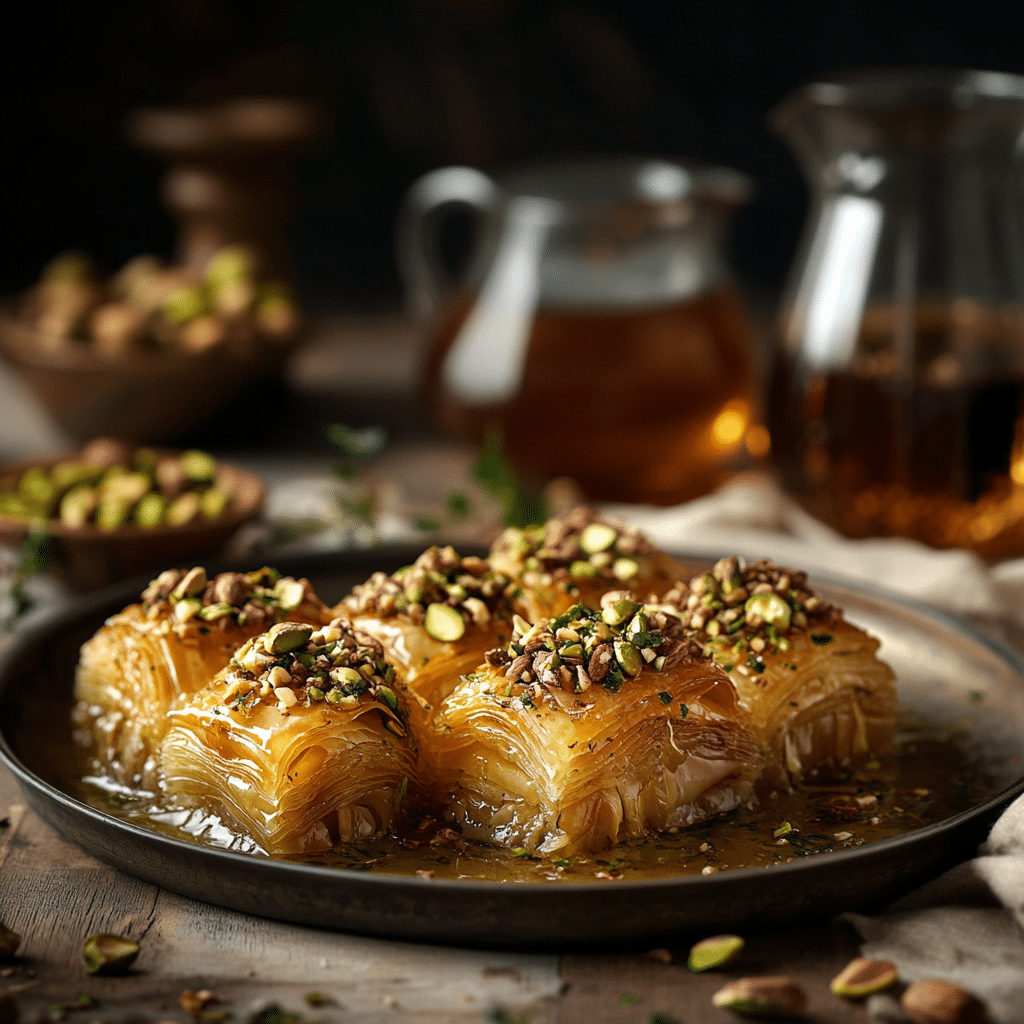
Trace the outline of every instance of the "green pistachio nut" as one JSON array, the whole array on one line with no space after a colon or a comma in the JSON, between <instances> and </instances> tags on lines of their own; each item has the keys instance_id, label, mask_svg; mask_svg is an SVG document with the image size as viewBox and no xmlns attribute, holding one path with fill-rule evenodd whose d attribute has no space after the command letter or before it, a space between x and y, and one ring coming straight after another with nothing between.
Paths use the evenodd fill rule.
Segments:
<instances>
[{"instance_id":1,"label":"green pistachio nut","mask_svg":"<svg viewBox=\"0 0 1024 1024\"><path fill-rule=\"evenodd\" d=\"M230 494L225 490L216 486L212 486L201 494L200 501L200 512L206 519L215 519L224 514L230 501Z\"/></svg>"},{"instance_id":2,"label":"green pistachio nut","mask_svg":"<svg viewBox=\"0 0 1024 1024\"><path fill-rule=\"evenodd\" d=\"M688 965L690 970L698 973L724 966L735 960L745 946L745 941L740 936L724 934L711 937L700 941L692 946L689 954Z\"/></svg>"},{"instance_id":3,"label":"green pistachio nut","mask_svg":"<svg viewBox=\"0 0 1024 1024\"><path fill-rule=\"evenodd\" d=\"M805 991L793 979L783 976L763 976L737 979L728 983L713 996L713 1003L716 1007L728 1009L740 1015L761 1018L784 1018L801 1016L806 1012L808 1000Z\"/></svg>"},{"instance_id":4,"label":"green pistachio nut","mask_svg":"<svg viewBox=\"0 0 1024 1024\"><path fill-rule=\"evenodd\" d=\"M630 676L637 676L643 668L644 660L639 650L631 643L621 640L615 640L614 645L616 659L626 674Z\"/></svg>"},{"instance_id":5,"label":"green pistachio nut","mask_svg":"<svg viewBox=\"0 0 1024 1024\"><path fill-rule=\"evenodd\" d=\"M618 531L605 523L591 523L582 530L579 541L581 548L587 553L592 555L610 548L615 542L618 536Z\"/></svg>"},{"instance_id":6,"label":"green pistachio nut","mask_svg":"<svg viewBox=\"0 0 1024 1024\"><path fill-rule=\"evenodd\" d=\"M153 528L160 525L164 521L167 505L166 500L159 493L151 492L143 497L135 508L134 517L137 525L144 528Z\"/></svg>"},{"instance_id":7,"label":"green pistachio nut","mask_svg":"<svg viewBox=\"0 0 1024 1024\"><path fill-rule=\"evenodd\" d=\"M194 483L209 483L215 479L217 471L217 462L209 453L196 449L184 451L180 458L180 464L185 477Z\"/></svg>"},{"instance_id":8,"label":"green pistachio nut","mask_svg":"<svg viewBox=\"0 0 1024 1024\"><path fill-rule=\"evenodd\" d=\"M424 622L424 629L432 638L440 642L454 642L462 638L465 633L465 622L460 612L451 606L439 603L431 603L426 610Z\"/></svg>"},{"instance_id":9,"label":"green pistachio nut","mask_svg":"<svg viewBox=\"0 0 1024 1024\"><path fill-rule=\"evenodd\" d=\"M293 651L307 642L312 634L314 628L310 625L288 622L275 624L267 633L264 642L266 648L271 654L281 655Z\"/></svg>"},{"instance_id":10,"label":"green pistachio nut","mask_svg":"<svg viewBox=\"0 0 1024 1024\"><path fill-rule=\"evenodd\" d=\"M137 958L141 947L135 942L126 938L110 934L95 934L88 937L83 944L82 953L87 970L92 974L103 975L117 975L126 973Z\"/></svg>"},{"instance_id":11,"label":"green pistachio nut","mask_svg":"<svg viewBox=\"0 0 1024 1024\"><path fill-rule=\"evenodd\" d=\"M792 619L792 611L788 602L780 596L774 593L762 593L751 596L745 603L744 607L747 624L754 628L764 624L773 625L777 630L784 631L790 627Z\"/></svg>"},{"instance_id":12,"label":"green pistachio nut","mask_svg":"<svg viewBox=\"0 0 1024 1024\"><path fill-rule=\"evenodd\" d=\"M168 505L165 515L165 521L167 525L179 527L187 525L197 518L200 510L200 498L195 492L187 491L176 498Z\"/></svg>"},{"instance_id":13,"label":"green pistachio nut","mask_svg":"<svg viewBox=\"0 0 1024 1024\"><path fill-rule=\"evenodd\" d=\"M279 607L285 611L290 611L300 607L305 597L305 587L300 581L289 578L281 579L275 586L274 595Z\"/></svg>"},{"instance_id":14,"label":"green pistachio nut","mask_svg":"<svg viewBox=\"0 0 1024 1024\"><path fill-rule=\"evenodd\" d=\"M96 508L98 499L96 491L93 487L82 485L68 491L61 500L59 507L59 519L66 526L78 528L87 524Z\"/></svg>"}]
</instances>

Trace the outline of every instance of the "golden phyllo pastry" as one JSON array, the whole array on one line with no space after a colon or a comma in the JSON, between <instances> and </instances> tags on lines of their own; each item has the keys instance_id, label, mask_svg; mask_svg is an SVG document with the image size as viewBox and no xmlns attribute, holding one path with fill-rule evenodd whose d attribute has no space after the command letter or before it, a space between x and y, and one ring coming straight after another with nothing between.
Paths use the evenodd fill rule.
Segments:
<instances>
[{"instance_id":1,"label":"golden phyllo pastry","mask_svg":"<svg viewBox=\"0 0 1024 1024\"><path fill-rule=\"evenodd\" d=\"M515 592L516 610L530 621L561 614L578 602L595 606L603 594L612 589L627 589L637 599L667 591L678 578L678 569L671 557L659 550L636 528L614 523L601 517L593 508L580 507L541 526L506 529L492 546L489 560L494 569L514 579L520 586Z\"/></svg>"},{"instance_id":2,"label":"golden phyllo pastry","mask_svg":"<svg viewBox=\"0 0 1024 1024\"><path fill-rule=\"evenodd\" d=\"M390 829L413 769L414 757L394 684L394 670L386 661L380 643L338 620L324 628L283 622L241 647L232 661L206 688L169 714L169 730L160 750L166 793L172 802L218 815L231 830L252 840L260 850L276 856L325 852L337 844L370 838Z\"/></svg>"},{"instance_id":3,"label":"golden phyllo pastry","mask_svg":"<svg viewBox=\"0 0 1024 1024\"><path fill-rule=\"evenodd\" d=\"M845 619L840 610L815 594L808 586L806 575L763 560L750 565L735 557L720 560L710 573L699 575L664 595L663 608L680 616L708 655L728 672L744 705L750 712L765 764L762 788L786 788L795 783L845 774L872 756L886 753L894 743L896 692L893 671L877 657L879 641Z\"/></svg>"},{"instance_id":4,"label":"golden phyllo pastry","mask_svg":"<svg viewBox=\"0 0 1024 1024\"><path fill-rule=\"evenodd\" d=\"M224 573L209 581L203 567L186 570L173 569L163 572L144 592L140 602L111 617L82 648L75 681L75 726L91 740L98 769L121 784L154 788L160 776L153 756L165 734L168 711L206 685L230 660L238 646L283 620L319 625L329 622L332 615L314 593L308 581L282 577L270 568L251 573Z\"/></svg>"},{"instance_id":5,"label":"golden phyllo pastry","mask_svg":"<svg viewBox=\"0 0 1024 1024\"><path fill-rule=\"evenodd\" d=\"M512 611L507 594L510 578L493 570L487 561L477 557L463 557L451 547L431 547L412 564L392 574L377 573L347 596L334 611L377 639L398 671L399 683L409 691L414 722L419 722L453 689L461 675L478 667L486 651L510 640Z\"/></svg>"},{"instance_id":6,"label":"golden phyllo pastry","mask_svg":"<svg viewBox=\"0 0 1024 1024\"><path fill-rule=\"evenodd\" d=\"M580 605L555 618L531 625L518 617L510 645L488 652L485 663L463 678L419 739L422 772L432 783L434 800L449 810L467 836L540 853L565 855L597 850L624 839L683 826L749 800L759 765L748 717L727 674L686 637L674 615L636 603L625 590L606 594L600 612Z\"/></svg>"}]
</instances>

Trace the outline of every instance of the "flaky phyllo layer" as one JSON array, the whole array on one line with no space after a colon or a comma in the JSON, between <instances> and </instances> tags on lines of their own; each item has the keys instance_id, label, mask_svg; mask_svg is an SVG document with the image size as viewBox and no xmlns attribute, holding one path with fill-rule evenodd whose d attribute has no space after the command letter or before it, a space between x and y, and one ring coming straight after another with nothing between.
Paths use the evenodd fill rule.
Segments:
<instances>
[{"instance_id":1,"label":"flaky phyllo layer","mask_svg":"<svg viewBox=\"0 0 1024 1024\"><path fill-rule=\"evenodd\" d=\"M97 766L121 784L154 788L159 782L159 764L154 756L167 728L167 713L207 685L215 674L227 665L239 646L278 621L290 620L322 626L331 617L306 580L285 579L269 568L252 573L224 573L209 581L202 567L186 571L169 569L152 582L138 602L114 616L82 647L75 682L75 726L91 734Z\"/></svg>"},{"instance_id":2,"label":"flaky phyllo layer","mask_svg":"<svg viewBox=\"0 0 1024 1024\"><path fill-rule=\"evenodd\" d=\"M394 669L384 661L382 647L371 638L338 621L318 629L293 623L280 624L241 647L231 662L194 699L171 711L161 754L165 791L179 804L212 810L271 854L306 854L326 851L337 844L372 837L390 829L415 763L394 684Z\"/></svg>"},{"instance_id":3,"label":"flaky phyllo layer","mask_svg":"<svg viewBox=\"0 0 1024 1024\"><path fill-rule=\"evenodd\" d=\"M225 574L210 582L201 571L162 573L142 599L108 622L83 648L76 686L80 732L92 738L98 768L120 784L161 789L172 804L205 810L269 854L315 853L396 827L403 798L457 824L468 837L559 857L690 824L806 780L844 774L892 746L896 695L892 671L876 657L879 644L810 590L804 573L729 558L690 581L675 581L671 560L635 531L579 510L536 529L503 534L488 559L461 556L452 548L428 548L412 566L371 577L329 612L304 581L281 580L273 573Z\"/></svg>"},{"instance_id":4,"label":"flaky phyllo layer","mask_svg":"<svg viewBox=\"0 0 1024 1024\"><path fill-rule=\"evenodd\" d=\"M687 825L750 799L758 764L749 718L727 676L680 632L678 619L640 606L619 591L606 595L601 613L579 605L559 617L532 625L519 619L509 647L489 652L486 664L465 678L440 708L431 731L421 737L421 764L437 802L449 807L467 835L550 854L596 850L622 839Z\"/></svg>"}]
</instances>

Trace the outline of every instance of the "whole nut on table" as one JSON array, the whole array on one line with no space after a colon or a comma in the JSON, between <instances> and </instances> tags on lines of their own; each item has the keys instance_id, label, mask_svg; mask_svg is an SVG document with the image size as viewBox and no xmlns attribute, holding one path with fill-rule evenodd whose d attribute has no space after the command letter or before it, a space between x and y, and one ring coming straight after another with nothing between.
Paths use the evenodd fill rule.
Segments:
<instances>
[{"instance_id":1,"label":"whole nut on table","mask_svg":"<svg viewBox=\"0 0 1024 1024\"><path fill-rule=\"evenodd\" d=\"M987 1017L985 1007L973 994L958 986L940 979L925 979L908 986L901 999L901 1006L912 1024L985 1024Z\"/></svg>"}]
</instances>

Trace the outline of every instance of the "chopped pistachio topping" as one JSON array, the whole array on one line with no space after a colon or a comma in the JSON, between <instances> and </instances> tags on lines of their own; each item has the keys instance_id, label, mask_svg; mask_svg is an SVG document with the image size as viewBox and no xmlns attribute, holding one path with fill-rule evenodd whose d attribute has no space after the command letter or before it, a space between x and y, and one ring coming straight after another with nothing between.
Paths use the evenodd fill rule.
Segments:
<instances>
[{"instance_id":1,"label":"chopped pistachio topping","mask_svg":"<svg viewBox=\"0 0 1024 1024\"><path fill-rule=\"evenodd\" d=\"M395 678L394 668L385 661L383 647L376 639L352 627L343 619L336 619L328 625L317 629L292 623L281 623L241 646L230 663L235 683L225 703L238 710L247 710L263 699L274 702L283 709L323 702L339 708L352 708L362 703L375 702L391 716L401 717L399 699L392 685Z\"/></svg>"},{"instance_id":2,"label":"chopped pistachio topping","mask_svg":"<svg viewBox=\"0 0 1024 1024\"><path fill-rule=\"evenodd\" d=\"M154 618L170 612L176 622L183 623L193 619L215 623L223 628L233 624L266 629L302 608L304 618L318 622L327 622L331 615L306 580L296 580L290 577L282 578L276 570L268 568L245 574L232 572L222 573L210 581L201 566L190 570L168 569L149 584L141 598L143 608Z\"/></svg>"},{"instance_id":3,"label":"chopped pistachio topping","mask_svg":"<svg viewBox=\"0 0 1024 1024\"><path fill-rule=\"evenodd\" d=\"M625 681L640 674L646 668L659 672L686 659L702 657L700 646L686 636L678 618L658 607L641 605L613 593L610 605L628 603L617 626L609 624L601 613L579 603L562 615L532 624L516 615L509 646L492 650L486 653L486 663L501 674L495 693L502 704L517 699L522 706L534 707L541 701L570 713L579 704L572 698L597 684L617 693ZM671 702L671 694L665 692L657 694L662 705ZM630 630L634 623L644 626L643 631Z\"/></svg>"},{"instance_id":4,"label":"chopped pistachio topping","mask_svg":"<svg viewBox=\"0 0 1024 1024\"><path fill-rule=\"evenodd\" d=\"M601 578L611 585L653 575L656 549L636 528L612 523L602 518L593 508L579 507L563 516L551 519L543 526L507 529L492 546L490 560L496 567L530 586L557 586L572 591L577 580Z\"/></svg>"},{"instance_id":5,"label":"chopped pistachio topping","mask_svg":"<svg viewBox=\"0 0 1024 1024\"><path fill-rule=\"evenodd\" d=\"M738 557L720 559L711 572L696 576L688 583L679 583L663 597L664 605L677 613L684 624L702 643L710 639L708 654L728 654L731 661L740 663L755 671L764 671L764 663L752 656L753 663L748 663L748 649L758 654L768 650L788 650L792 645L787 635L830 624L839 615L838 610L809 590L805 573L784 569L764 559L748 566ZM736 653L738 649L744 653L741 659Z\"/></svg>"},{"instance_id":6,"label":"chopped pistachio topping","mask_svg":"<svg viewBox=\"0 0 1024 1024\"><path fill-rule=\"evenodd\" d=\"M425 625L430 636L443 641L459 640L470 624L484 625L494 617L508 618L511 614L508 595L512 582L507 575L495 571L486 560L472 556L461 557L452 547L441 548L434 546L427 549L414 563L390 575L380 572L373 575L367 582L356 587L343 603L346 614L353 619L365 614L375 614L384 617L401 616L418 625Z\"/></svg>"}]
</instances>

